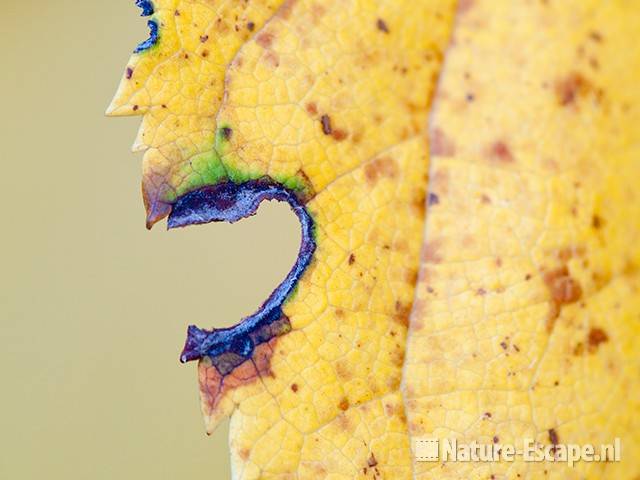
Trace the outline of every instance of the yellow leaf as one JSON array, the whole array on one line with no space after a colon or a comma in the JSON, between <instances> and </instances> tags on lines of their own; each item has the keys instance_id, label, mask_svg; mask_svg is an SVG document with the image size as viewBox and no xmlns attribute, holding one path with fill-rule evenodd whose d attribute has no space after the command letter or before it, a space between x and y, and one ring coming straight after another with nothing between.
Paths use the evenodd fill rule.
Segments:
<instances>
[{"instance_id":1,"label":"yellow leaf","mask_svg":"<svg viewBox=\"0 0 640 480\"><path fill-rule=\"evenodd\" d=\"M631 0L593 1L422 0L278 1L157 0L153 6L151 37L130 60L109 114L144 116L134 148L144 150L143 185L148 227L167 215L171 227L218 220L235 221L254 212L263 199L288 201L301 222L304 238L297 264L259 311L230 330L190 330L182 361L197 359L203 412L208 432L230 414L233 478L532 478L626 478L638 473L632 463L581 463L572 468L562 463L420 463L413 460L409 441L419 437L456 438L461 441L516 443L529 436L543 443L608 443L621 436L628 459L639 454L640 358L634 344L639 326L640 201L635 187L640 174L640 49L636 42L640 13Z\"/></svg>"},{"instance_id":2,"label":"yellow leaf","mask_svg":"<svg viewBox=\"0 0 640 480\"><path fill-rule=\"evenodd\" d=\"M637 345L640 315L640 197L637 186L640 175L640 49L636 40L640 26L640 10L634 2L612 1L523 2L476 0L459 14L435 102L431 125L431 196L439 200L427 212L425 252L409 335L404 388L411 435L483 442L521 445L527 436L547 445L556 443L591 444L611 443L619 436L624 452L620 463L578 463L572 469L562 462L464 463L416 463L415 478L551 478L574 479L635 478L640 445L640 357Z\"/></svg>"}]
</instances>

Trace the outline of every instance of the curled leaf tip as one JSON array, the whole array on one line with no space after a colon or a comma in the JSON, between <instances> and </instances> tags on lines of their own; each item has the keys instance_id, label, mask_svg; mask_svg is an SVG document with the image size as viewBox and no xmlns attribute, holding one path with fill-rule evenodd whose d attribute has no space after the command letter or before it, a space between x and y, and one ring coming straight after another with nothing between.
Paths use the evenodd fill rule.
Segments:
<instances>
[{"instance_id":1,"label":"curled leaf tip","mask_svg":"<svg viewBox=\"0 0 640 480\"><path fill-rule=\"evenodd\" d=\"M207 337L210 332L201 329L194 325L189 325L187 332L187 338L182 352L180 358L181 363L187 363L187 362L200 359L202 356L200 347Z\"/></svg>"},{"instance_id":2,"label":"curled leaf tip","mask_svg":"<svg viewBox=\"0 0 640 480\"><path fill-rule=\"evenodd\" d=\"M146 213L146 228L149 230L158 222L169 215L171 213L172 205L159 199L159 193L154 189L148 189L143 186L143 197Z\"/></svg>"}]
</instances>

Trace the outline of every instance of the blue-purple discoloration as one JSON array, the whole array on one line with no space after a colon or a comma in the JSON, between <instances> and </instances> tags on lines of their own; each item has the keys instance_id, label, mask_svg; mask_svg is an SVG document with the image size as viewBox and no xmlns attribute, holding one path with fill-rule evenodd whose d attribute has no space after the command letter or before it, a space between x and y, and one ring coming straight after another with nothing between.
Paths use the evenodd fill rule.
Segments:
<instances>
[{"instance_id":1,"label":"blue-purple discoloration","mask_svg":"<svg viewBox=\"0 0 640 480\"><path fill-rule=\"evenodd\" d=\"M142 10L141 16L149 16L153 14L155 10L152 1L148 0L136 0L135 4Z\"/></svg>"},{"instance_id":2,"label":"blue-purple discoloration","mask_svg":"<svg viewBox=\"0 0 640 480\"><path fill-rule=\"evenodd\" d=\"M149 49L156 44L159 38L159 30L158 23L154 20L149 20L147 23L150 31L149 38L140 44L135 48L134 53L140 53Z\"/></svg>"},{"instance_id":3,"label":"blue-purple discoloration","mask_svg":"<svg viewBox=\"0 0 640 480\"><path fill-rule=\"evenodd\" d=\"M168 227L173 228L219 221L234 222L255 214L261 202L265 200L287 201L300 220L302 231L302 239L297 261L285 279L275 290L254 315L245 318L234 327L207 331L194 326L189 327L187 340L181 356L182 363L208 356L212 357L231 356L237 359L234 364L250 358L255 347L279 334L283 327L283 319L282 305L292 292L310 262L316 247L314 236L314 223L306 209L292 192L282 186L271 181L256 180L240 184L228 182L214 186L207 186L184 195L176 201L168 220Z\"/></svg>"}]
</instances>

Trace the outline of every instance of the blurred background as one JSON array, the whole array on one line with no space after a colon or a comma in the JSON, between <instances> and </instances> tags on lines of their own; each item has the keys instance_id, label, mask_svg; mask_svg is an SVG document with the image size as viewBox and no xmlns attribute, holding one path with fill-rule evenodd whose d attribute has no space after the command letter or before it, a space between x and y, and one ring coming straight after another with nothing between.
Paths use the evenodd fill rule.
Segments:
<instances>
[{"instance_id":1,"label":"blurred background","mask_svg":"<svg viewBox=\"0 0 640 480\"><path fill-rule=\"evenodd\" d=\"M214 224L167 232L162 221L149 233L145 228L140 186L141 157L129 152L141 118L107 118L103 115L134 45L147 37L146 24L132 0L90 1L52 0L4 0L0 28L2 43L0 141L1 168L0 314L0 479L174 479L229 478L227 424L207 438L200 414L195 364L181 365L178 361L188 323L205 327L226 326L253 312L285 275L295 260L300 236L296 218L284 204L263 204L257 216L234 225Z\"/></svg>"}]
</instances>

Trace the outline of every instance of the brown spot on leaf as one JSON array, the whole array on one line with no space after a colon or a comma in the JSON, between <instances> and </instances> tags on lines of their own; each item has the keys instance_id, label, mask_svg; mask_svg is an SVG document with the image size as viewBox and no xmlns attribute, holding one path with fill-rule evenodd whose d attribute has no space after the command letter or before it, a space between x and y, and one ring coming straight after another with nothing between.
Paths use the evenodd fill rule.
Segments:
<instances>
[{"instance_id":1,"label":"brown spot on leaf","mask_svg":"<svg viewBox=\"0 0 640 480\"><path fill-rule=\"evenodd\" d=\"M332 135L333 139L337 141L341 141L347 138L348 135L347 132L341 129L334 129L332 133Z\"/></svg>"},{"instance_id":2,"label":"brown spot on leaf","mask_svg":"<svg viewBox=\"0 0 640 480\"><path fill-rule=\"evenodd\" d=\"M592 218L592 227L595 229L599 229L602 227L603 223L603 219L599 216L595 214L594 214Z\"/></svg>"},{"instance_id":3,"label":"brown spot on leaf","mask_svg":"<svg viewBox=\"0 0 640 480\"><path fill-rule=\"evenodd\" d=\"M224 18L219 16L216 20L215 25L216 30L221 33L224 33L230 30L230 23L226 22ZM193 25L197 26L197 23Z\"/></svg>"},{"instance_id":4,"label":"brown spot on leaf","mask_svg":"<svg viewBox=\"0 0 640 480\"><path fill-rule=\"evenodd\" d=\"M343 360L339 360L336 364L336 372L338 376L339 377L344 380L348 380L351 379L352 375L351 369L349 367L347 363Z\"/></svg>"},{"instance_id":5,"label":"brown spot on leaf","mask_svg":"<svg viewBox=\"0 0 640 480\"><path fill-rule=\"evenodd\" d=\"M424 248L422 258L425 263L439 263L442 261L442 257L439 252L440 242L436 240L427 243Z\"/></svg>"},{"instance_id":6,"label":"brown spot on leaf","mask_svg":"<svg viewBox=\"0 0 640 480\"><path fill-rule=\"evenodd\" d=\"M603 37L602 36L599 32L594 30L590 32L589 37L591 39L597 43L601 43L603 41Z\"/></svg>"},{"instance_id":7,"label":"brown spot on leaf","mask_svg":"<svg viewBox=\"0 0 640 480\"><path fill-rule=\"evenodd\" d=\"M406 282L410 285L414 285L417 283L418 279L418 274L417 270L410 270L405 274Z\"/></svg>"},{"instance_id":8,"label":"brown spot on leaf","mask_svg":"<svg viewBox=\"0 0 640 480\"><path fill-rule=\"evenodd\" d=\"M584 255L584 247L580 246L572 246L558 249L554 251L555 256L562 262L565 263L574 257L578 257Z\"/></svg>"},{"instance_id":9,"label":"brown spot on leaf","mask_svg":"<svg viewBox=\"0 0 640 480\"><path fill-rule=\"evenodd\" d=\"M133 75L134 69L130 67L127 67L126 70L126 77L127 79L131 79Z\"/></svg>"},{"instance_id":10,"label":"brown spot on leaf","mask_svg":"<svg viewBox=\"0 0 640 480\"><path fill-rule=\"evenodd\" d=\"M589 352L592 353L598 349L599 345L608 341L608 336L604 330L600 328L594 327L589 331L588 340L589 348Z\"/></svg>"},{"instance_id":11,"label":"brown spot on leaf","mask_svg":"<svg viewBox=\"0 0 640 480\"><path fill-rule=\"evenodd\" d=\"M412 205L418 213L420 218L424 218L424 214L426 209L425 201L426 203L426 197L423 191L418 191L412 200Z\"/></svg>"},{"instance_id":12,"label":"brown spot on leaf","mask_svg":"<svg viewBox=\"0 0 640 480\"><path fill-rule=\"evenodd\" d=\"M386 414L389 417L393 417L395 412L395 409L393 405L388 403L387 402L384 406Z\"/></svg>"},{"instance_id":13,"label":"brown spot on leaf","mask_svg":"<svg viewBox=\"0 0 640 480\"><path fill-rule=\"evenodd\" d=\"M250 20L247 24L247 29L252 32L255 28L255 23L251 21Z\"/></svg>"},{"instance_id":14,"label":"brown spot on leaf","mask_svg":"<svg viewBox=\"0 0 640 480\"><path fill-rule=\"evenodd\" d=\"M318 476L316 477L319 478L325 478L327 473L326 469L323 465L315 463L314 462L313 467L313 468Z\"/></svg>"},{"instance_id":15,"label":"brown spot on leaf","mask_svg":"<svg viewBox=\"0 0 640 480\"><path fill-rule=\"evenodd\" d=\"M284 19L288 19L291 15L293 8L297 2L299 0L286 0L282 5L277 15Z\"/></svg>"},{"instance_id":16,"label":"brown spot on leaf","mask_svg":"<svg viewBox=\"0 0 640 480\"><path fill-rule=\"evenodd\" d=\"M330 135L332 132L331 120L329 116L325 114L324 113L321 117L320 122L321 122L322 130L325 135Z\"/></svg>"},{"instance_id":17,"label":"brown spot on leaf","mask_svg":"<svg viewBox=\"0 0 640 480\"><path fill-rule=\"evenodd\" d=\"M570 276L566 267L562 267L545 275L545 281L550 288L553 300L559 303L564 304L576 302L581 297L582 291L580 285Z\"/></svg>"},{"instance_id":18,"label":"brown spot on leaf","mask_svg":"<svg viewBox=\"0 0 640 480\"><path fill-rule=\"evenodd\" d=\"M299 388L297 384L295 383L294 382L291 386L291 390L295 393L297 392Z\"/></svg>"},{"instance_id":19,"label":"brown spot on leaf","mask_svg":"<svg viewBox=\"0 0 640 480\"><path fill-rule=\"evenodd\" d=\"M511 163L515 160L510 148L507 143L501 140L497 140L489 148L489 158L494 161L501 163Z\"/></svg>"},{"instance_id":20,"label":"brown spot on leaf","mask_svg":"<svg viewBox=\"0 0 640 480\"><path fill-rule=\"evenodd\" d=\"M556 82L555 91L558 102L561 106L566 106L574 104L580 96L584 96L592 89L592 85L586 80L582 74L574 72Z\"/></svg>"},{"instance_id":21,"label":"brown spot on leaf","mask_svg":"<svg viewBox=\"0 0 640 480\"><path fill-rule=\"evenodd\" d=\"M389 33L389 29L386 23L383 19L379 18L378 17L376 24L377 28L381 31L388 34Z\"/></svg>"},{"instance_id":22,"label":"brown spot on leaf","mask_svg":"<svg viewBox=\"0 0 640 480\"><path fill-rule=\"evenodd\" d=\"M399 346L401 345L396 345L397 349L393 351L390 355L391 359L391 361L395 366L399 368L403 366L405 357L403 347Z\"/></svg>"},{"instance_id":23,"label":"brown spot on leaf","mask_svg":"<svg viewBox=\"0 0 640 480\"><path fill-rule=\"evenodd\" d=\"M548 430L549 441L553 446L552 452L553 450L554 454L557 450L557 446L559 442L559 438L557 433L555 429L552 428Z\"/></svg>"},{"instance_id":24,"label":"brown spot on leaf","mask_svg":"<svg viewBox=\"0 0 640 480\"><path fill-rule=\"evenodd\" d=\"M273 33L268 32L264 32L259 34L256 38L256 42L262 47L266 49L270 47L272 44L274 37Z\"/></svg>"},{"instance_id":25,"label":"brown spot on leaf","mask_svg":"<svg viewBox=\"0 0 640 480\"><path fill-rule=\"evenodd\" d=\"M303 186L302 191L298 191L296 194L302 203L306 203L316 196L315 189L310 179L304 170L298 169L297 175L302 182Z\"/></svg>"},{"instance_id":26,"label":"brown spot on leaf","mask_svg":"<svg viewBox=\"0 0 640 480\"><path fill-rule=\"evenodd\" d=\"M338 405L338 408L343 411L344 411L348 410L350 405L348 400L347 398L343 398Z\"/></svg>"},{"instance_id":27,"label":"brown spot on leaf","mask_svg":"<svg viewBox=\"0 0 640 480\"><path fill-rule=\"evenodd\" d=\"M220 130L220 132L222 136L225 140L229 140L232 137L233 131L230 127L222 127Z\"/></svg>"},{"instance_id":28,"label":"brown spot on leaf","mask_svg":"<svg viewBox=\"0 0 640 480\"><path fill-rule=\"evenodd\" d=\"M311 115L316 115L318 112L317 106L315 102L310 102L306 104L306 111Z\"/></svg>"},{"instance_id":29,"label":"brown spot on leaf","mask_svg":"<svg viewBox=\"0 0 640 480\"><path fill-rule=\"evenodd\" d=\"M552 304L547 322L547 330L552 331L555 321L559 316L562 305L576 302L582 297L582 289L578 282L570 276L567 266L564 266L549 272L545 273L543 279L549 290L551 295L551 300Z\"/></svg>"},{"instance_id":30,"label":"brown spot on leaf","mask_svg":"<svg viewBox=\"0 0 640 480\"><path fill-rule=\"evenodd\" d=\"M582 342L578 342L575 346L573 350L573 355L577 356L581 356L584 352L584 346Z\"/></svg>"},{"instance_id":31,"label":"brown spot on leaf","mask_svg":"<svg viewBox=\"0 0 640 480\"><path fill-rule=\"evenodd\" d=\"M324 16L326 12L325 6L315 3L311 6L311 11L314 25L318 23L320 19L320 18Z\"/></svg>"},{"instance_id":32,"label":"brown spot on leaf","mask_svg":"<svg viewBox=\"0 0 640 480\"><path fill-rule=\"evenodd\" d=\"M407 328L409 324L409 319L411 312L411 305L406 305L399 301L396 301L395 306L395 311L394 320L399 324Z\"/></svg>"},{"instance_id":33,"label":"brown spot on leaf","mask_svg":"<svg viewBox=\"0 0 640 480\"><path fill-rule=\"evenodd\" d=\"M352 252L349 256L348 260L348 264L351 265L353 265L355 262L355 256Z\"/></svg>"},{"instance_id":34,"label":"brown spot on leaf","mask_svg":"<svg viewBox=\"0 0 640 480\"><path fill-rule=\"evenodd\" d=\"M203 43L207 42L207 41L209 38L209 36L205 34L205 35L200 36L200 42Z\"/></svg>"},{"instance_id":35,"label":"brown spot on leaf","mask_svg":"<svg viewBox=\"0 0 640 480\"><path fill-rule=\"evenodd\" d=\"M395 178L397 174L397 166L395 160L388 156L384 156L375 159L367 164L364 168L365 179L371 184L373 184L379 179L383 177Z\"/></svg>"},{"instance_id":36,"label":"brown spot on leaf","mask_svg":"<svg viewBox=\"0 0 640 480\"><path fill-rule=\"evenodd\" d=\"M462 15L466 13L471 10L472 7L474 6L475 0L459 0L458 5L458 13Z\"/></svg>"},{"instance_id":37,"label":"brown spot on leaf","mask_svg":"<svg viewBox=\"0 0 640 480\"><path fill-rule=\"evenodd\" d=\"M373 452L372 452L367 462L369 467L375 467L378 463Z\"/></svg>"},{"instance_id":38,"label":"brown spot on leaf","mask_svg":"<svg viewBox=\"0 0 640 480\"><path fill-rule=\"evenodd\" d=\"M437 156L443 156L447 157L455 155L456 148L454 142L439 128L434 128L432 133L431 146L431 151L432 155Z\"/></svg>"}]
</instances>

